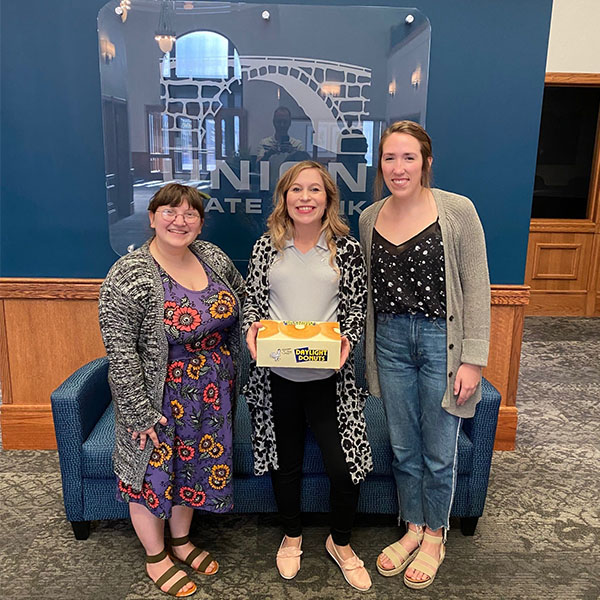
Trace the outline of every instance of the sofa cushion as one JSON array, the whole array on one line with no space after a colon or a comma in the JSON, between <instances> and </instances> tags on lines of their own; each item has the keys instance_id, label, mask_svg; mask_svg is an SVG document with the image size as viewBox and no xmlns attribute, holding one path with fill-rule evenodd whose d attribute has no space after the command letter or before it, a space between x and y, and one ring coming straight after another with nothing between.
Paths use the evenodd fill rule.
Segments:
<instances>
[{"instance_id":1,"label":"sofa cushion","mask_svg":"<svg viewBox=\"0 0 600 600\"><path fill-rule=\"evenodd\" d=\"M110 403L105 411L92 430L86 441L82 444L82 475L84 478L101 479L115 478L112 461L112 454L115 440L114 425L114 412L112 403Z\"/></svg>"},{"instance_id":2,"label":"sofa cushion","mask_svg":"<svg viewBox=\"0 0 600 600\"><path fill-rule=\"evenodd\" d=\"M391 466L392 456L384 409L381 399L373 396L368 396L365 407L365 416L367 423L367 435L372 448L374 469L370 476L392 476L392 470ZM250 476L253 472L253 459L251 437L251 428L249 411L244 397L240 396L237 403L234 424L234 473ZM326 473L318 446L312 432L308 429L306 440L303 473ZM458 444L459 457L458 464L458 474L467 474L471 472L473 461L473 443L461 429Z\"/></svg>"},{"instance_id":3,"label":"sofa cushion","mask_svg":"<svg viewBox=\"0 0 600 600\"><path fill-rule=\"evenodd\" d=\"M233 464L234 474L243 475L253 475L253 454L251 436L251 421L248 407L244 396L240 395L236 403L236 407L234 419L234 455ZM307 427L307 433L303 466L303 473L325 473L325 469L317 443L311 431Z\"/></svg>"},{"instance_id":4,"label":"sofa cushion","mask_svg":"<svg viewBox=\"0 0 600 600\"><path fill-rule=\"evenodd\" d=\"M105 479L114 477L112 461L112 451L114 444L114 410L111 402L83 445L82 450L82 473L84 478ZM367 435L372 448L374 469L371 475L378 476L392 476L391 462L392 456L382 400L373 396L368 396L365 408L365 417L367 421ZM251 424L249 411L244 397L240 396L237 401L234 422L234 452L233 465L235 475L253 475L253 455L251 437ZM324 474L325 470L320 451L312 432L308 428L306 440L303 472ZM461 430L458 443L459 456L458 467L458 474L468 474L472 471L473 457L473 444L466 434Z\"/></svg>"},{"instance_id":5,"label":"sofa cushion","mask_svg":"<svg viewBox=\"0 0 600 600\"><path fill-rule=\"evenodd\" d=\"M470 475L473 470L473 460L474 448L473 443L461 428L458 439L458 460L457 471L458 475Z\"/></svg>"},{"instance_id":6,"label":"sofa cushion","mask_svg":"<svg viewBox=\"0 0 600 600\"><path fill-rule=\"evenodd\" d=\"M237 474L249 475L253 474L253 454L251 436L251 423L249 410L244 396L240 395L236 400L233 425L233 444L234 448L233 465L234 476Z\"/></svg>"}]
</instances>

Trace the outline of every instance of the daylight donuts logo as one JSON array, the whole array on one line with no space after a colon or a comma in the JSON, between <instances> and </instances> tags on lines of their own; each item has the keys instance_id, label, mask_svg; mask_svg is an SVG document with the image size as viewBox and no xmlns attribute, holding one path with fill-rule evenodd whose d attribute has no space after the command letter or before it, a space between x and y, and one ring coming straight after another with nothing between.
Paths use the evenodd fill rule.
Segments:
<instances>
[{"instance_id":1,"label":"daylight donuts logo","mask_svg":"<svg viewBox=\"0 0 600 600\"><path fill-rule=\"evenodd\" d=\"M319 349L310 349L307 347L302 348L298 348L294 349L294 353L296 362L327 362L328 358L328 351Z\"/></svg>"}]
</instances>

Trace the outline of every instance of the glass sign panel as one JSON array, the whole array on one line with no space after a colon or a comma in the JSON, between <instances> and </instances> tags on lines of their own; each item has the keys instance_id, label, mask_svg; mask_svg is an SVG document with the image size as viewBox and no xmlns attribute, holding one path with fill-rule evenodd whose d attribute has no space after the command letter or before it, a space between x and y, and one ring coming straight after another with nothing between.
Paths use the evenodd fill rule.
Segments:
<instances>
[{"instance_id":1,"label":"glass sign panel","mask_svg":"<svg viewBox=\"0 0 600 600\"><path fill-rule=\"evenodd\" d=\"M402 118L425 124L430 42L430 21L416 9L366 6L318 6L151 0L110 1L99 12L98 25L108 213L112 248L121 255L141 245L149 236L147 203L160 186L175 181L194 186L210 195L202 236L222 247L244 270L254 241L264 232L276 180L292 163L310 158L326 165L341 190L341 209L356 236L359 213L371 202L380 134L387 125Z\"/></svg>"}]
</instances>

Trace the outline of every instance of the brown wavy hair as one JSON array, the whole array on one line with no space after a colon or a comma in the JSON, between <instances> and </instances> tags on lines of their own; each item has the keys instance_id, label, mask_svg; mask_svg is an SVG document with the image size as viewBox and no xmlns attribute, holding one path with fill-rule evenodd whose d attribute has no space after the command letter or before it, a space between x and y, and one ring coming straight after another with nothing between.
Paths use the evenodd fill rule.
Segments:
<instances>
[{"instance_id":1,"label":"brown wavy hair","mask_svg":"<svg viewBox=\"0 0 600 600\"><path fill-rule=\"evenodd\" d=\"M327 202L321 225L320 231L325 233L325 238L330 254L330 265L339 275L339 271L335 263L336 248L335 237L348 235L349 227L339 212L340 206L339 191L333 179L325 167L319 163L310 160L306 160L296 164L284 173L277 183L273 198L274 208L267 221L267 230L275 247L278 251L282 250L285 242L294 236L294 223L287 211L286 200L287 193L301 172L307 169L317 169L321 175L327 196Z\"/></svg>"},{"instance_id":2,"label":"brown wavy hair","mask_svg":"<svg viewBox=\"0 0 600 600\"><path fill-rule=\"evenodd\" d=\"M433 157L432 150L432 142L430 137L422 126L415 122L407 120L403 120L394 123L387 128L382 135L379 142L377 172L374 187L374 201L380 200L383 191L384 181L381 165L381 161L383 152L383 146L388 137L395 133L404 133L413 137L419 142L423 164L421 176L421 185L430 189L432 181L432 170L429 159Z\"/></svg>"}]
</instances>

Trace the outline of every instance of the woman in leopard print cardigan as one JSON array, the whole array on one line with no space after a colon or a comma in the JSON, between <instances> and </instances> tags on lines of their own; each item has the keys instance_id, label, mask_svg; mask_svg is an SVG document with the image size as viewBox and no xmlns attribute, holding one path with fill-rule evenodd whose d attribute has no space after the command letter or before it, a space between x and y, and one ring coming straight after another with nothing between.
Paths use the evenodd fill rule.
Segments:
<instances>
[{"instance_id":1,"label":"woman in leopard print cardigan","mask_svg":"<svg viewBox=\"0 0 600 600\"><path fill-rule=\"evenodd\" d=\"M371 584L368 574L348 543L358 500L359 484L373 467L363 411L366 392L356 386L352 351L361 338L366 312L366 269L359 243L348 235L348 226L339 218L339 195L334 182L322 166L312 161L303 161L290 169L279 181L275 193L275 208L268 221L269 229L256 243L253 249L246 285L247 294L243 317L243 328L251 355L255 358L257 333L260 319L290 320L339 321L342 335L342 367L338 372L311 371L295 368L273 369L258 367L253 362L244 392L252 416L255 471L258 476L270 470L275 494L285 535L277 556L277 565L283 578L290 579L300 570L301 538L300 505L301 473L305 418L317 438L331 483L331 534L326 543L327 550L338 563L347 581L356 589L367 590Z\"/></svg>"},{"instance_id":2,"label":"woman in leopard print cardigan","mask_svg":"<svg viewBox=\"0 0 600 600\"><path fill-rule=\"evenodd\" d=\"M366 426L363 413L367 392L356 385L352 350L344 366L336 375L336 384L338 396L338 427L346 460L354 483L360 483L373 468L371 452L366 433ZM366 290L361 284L364 273L364 260L357 241L353 237L345 236L336 239L336 265L340 270L338 319L342 333L348 338L353 350L361 338L364 323ZM247 384L244 393L252 414L254 445L254 470L256 475L263 475L271 468L278 468L277 453L271 406L269 369L259 367L252 363ZM243 333L247 333L253 322L269 318L268 300L269 288L268 280L269 271L277 256L277 252L268 234L263 234L254 246L246 284L247 297L243 311Z\"/></svg>"}]
</instances>

